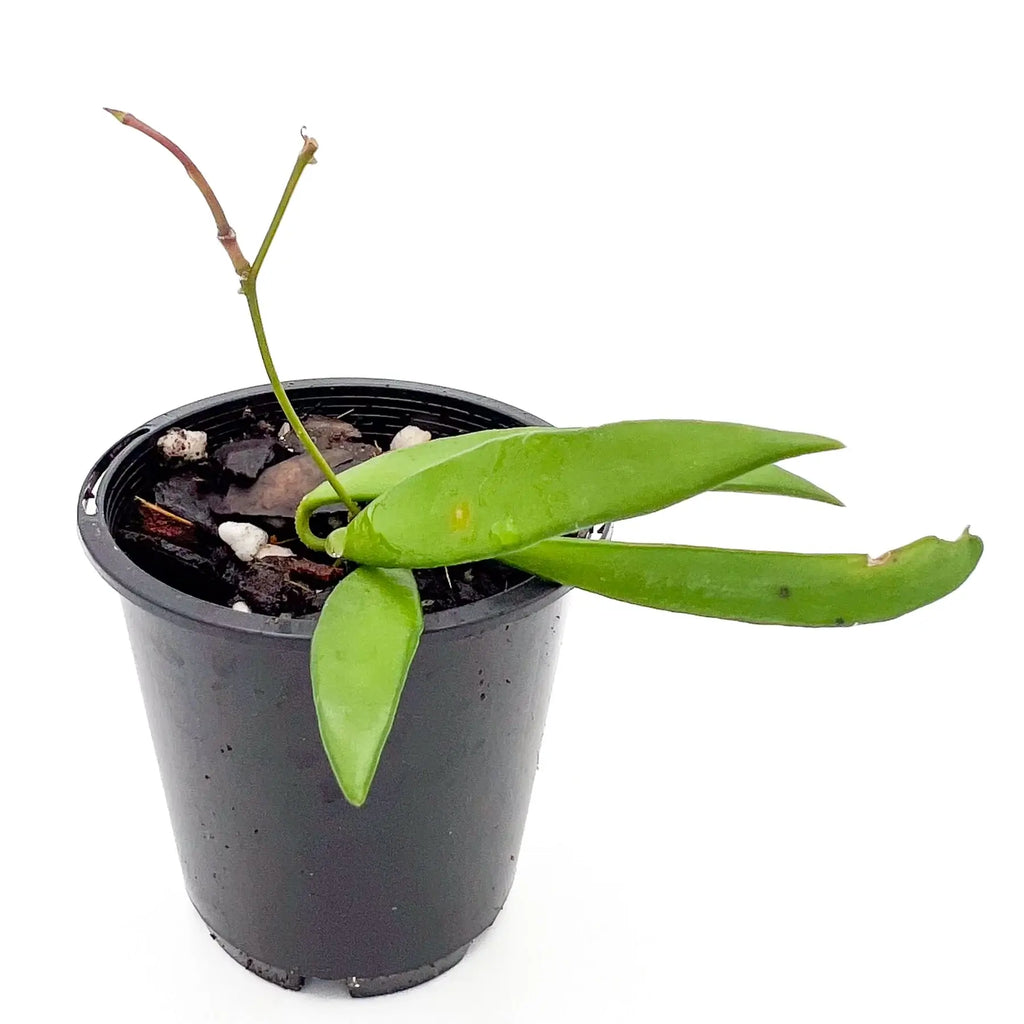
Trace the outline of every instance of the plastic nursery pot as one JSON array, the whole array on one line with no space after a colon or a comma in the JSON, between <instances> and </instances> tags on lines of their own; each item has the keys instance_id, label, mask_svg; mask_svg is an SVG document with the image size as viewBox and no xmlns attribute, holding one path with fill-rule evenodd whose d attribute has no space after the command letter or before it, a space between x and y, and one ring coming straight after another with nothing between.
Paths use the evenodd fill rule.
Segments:
<instances>
[{"instance_id":1,"label":"plastic nursery pot","mask_svg":"<svg viewBox=\"0 0 1024 1024\"><path fill-rule=\"evenodd\" d=\"M98 461L82 488L77 518L85 548L100 573L121 595L188 895L217 942L245 967L269 981L297 990L307 977L344 980L353 995L384 994L427 981L459 962L471 941L494 921L510 890L528 807L555 665L566 589L534 578L473 605L425 615L425 630L369 799L359 810L344 801L321 747L311 694L309 657L314 618L288 619L240 613L185 594L143 571L114 543L113 532L131 514L134 496L156 463L155 439L172 426L206 430L213 444L226 439L246 405L259 416L276 417L276 402L267 386L224 394L168 413L123 437ZM427 385L362 379L295 382L287 387L300 413L349 414L368 437L384 440L411 421L440 435L504 426L544 424L534 416L486 398Z\"/></svg>"}]
</instances>

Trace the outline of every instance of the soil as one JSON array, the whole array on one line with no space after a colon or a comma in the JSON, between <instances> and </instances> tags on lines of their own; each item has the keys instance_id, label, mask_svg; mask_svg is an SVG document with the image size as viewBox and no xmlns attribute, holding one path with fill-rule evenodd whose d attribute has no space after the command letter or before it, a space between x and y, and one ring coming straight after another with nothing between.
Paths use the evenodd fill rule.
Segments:
<instances>
[{"instance_id":1,"label":"soil","mask_svg":"<svg viewBox=\"0 0 1024 1024\"><path fill-rule=\"evenodd\" d=\"M246 410L230 440L212 447L202 459L168 458L153 446L153 472L136 495L135 510L115 533L119 544L144 570L175 588L212 603L231 606L240 601L254 613L298 617L317 613L333 588L354 566L305 549L294 533L294 512L299 499L322 479L286 423L261 421ZM444 611L499 593L526 580L528 575L498 562L488 561L441 569L415 570L424 612ZM355 423L313 414L302 421L336 471L380 454L391 443L388 437L363 436ZM243 563L217 533L219 524L226 521L254 523L267 532L270 543L290 548L294 556L266 556ZM346 511L328 509L313 516L313 531L322 536L346 522Z\"/></svg>"}]
</instances>

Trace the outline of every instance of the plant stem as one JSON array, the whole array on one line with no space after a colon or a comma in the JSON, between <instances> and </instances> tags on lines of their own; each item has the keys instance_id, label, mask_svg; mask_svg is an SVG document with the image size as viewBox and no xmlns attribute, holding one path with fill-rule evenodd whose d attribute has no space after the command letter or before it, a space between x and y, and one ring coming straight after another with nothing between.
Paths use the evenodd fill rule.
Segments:
<instances>
[{"instance_id":1,"label":"plant stem","mask_svg":"<svg viewBox=\"0 0 1024 1024\"><path fill-rule=\"evenodd\" d=\"M315 153L318 148L316 140L303 134L303 147L297 159L282 196L247 279L255 282L300 177L306 166L316 162Z\"/></svg>"},{"instance_id":2,"label":"plant stem","mask_svg":"<svg viewBox=\"0 0 1024 1024\"><path fill-rule=\"evenodd\" d=\"M303 144L255 261L247 275L242 278L241 290L246 298L265 370L276 397L290 425L325 478L331 485L348 510L350 517L358 514L360 508L349 496L328 463L307 432L290 401L277 373L269 349L256 294L257 278L301 174L307 165L315 162L315 153L318 147L315 139L303 135Z\"/></svg>"},{"instance_id":3,"label":"plant stem","mask_svg":"<svg viewBox=\"0 0 1024 1024\"><path fill-rule=\"evenodd\" d=\"M268 346L255 289L247 280L243 284L242 291L246 298L265 370L279 404L292 428L323 475L331 484L340 499L345 505L352 517L360 511L359 507L348 495L330 466L307 432L290 401L277 373Z\"/></svg>"},{"instance_id":4,"label":"plant stem","mask_svg":"<svg viewBox=\"0 0 1024 1024\"><path fill-rule=\"evenodd\" d=\"M109 108L103 108L120 122L143 133L160 144L179 160L204 197L215 219L219 240L225 249L238 275L244 280L250 269L250 265L241 252L234 230L227 221L223 208L207 181L190 158L172 141L129 113Z\"/></svg>"},{"instance_id":5,"label":"plant stem","mask_svg":"<svg viewBox=\"0 0 1024 1024\"><path fill-rule=\"evenodd\" d=\"M256 280L301 174L307 165L315 162L316 140L303 134L303 145L255 261L251 266L240 250L234 231L228 222L222 206L207 181L190 158L174 142L129 113L109 108L104 108L121 123L140 131L160 144L179 160L206 200L217 225L218 237L228 254L241 281L241 292L246 298L264 367L276 398L290 425L325 478L329 482L352 517L360 511L358 504L352 500L302 424L279 378L270 353L256 294Z\"/></svg>"}]
</instances>

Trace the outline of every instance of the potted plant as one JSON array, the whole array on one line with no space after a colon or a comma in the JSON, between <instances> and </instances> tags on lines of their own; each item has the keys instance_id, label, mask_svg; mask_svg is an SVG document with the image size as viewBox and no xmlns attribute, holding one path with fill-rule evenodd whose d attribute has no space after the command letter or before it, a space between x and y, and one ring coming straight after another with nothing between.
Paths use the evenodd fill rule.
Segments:
<instances>
[{"instance_id":1,"label":"potted plant","mask_svg":"<svg viewBox=\"0 0 1024 1024\"><path fill-rule=\"evenodd\" d=\"M961 585L981 557L981 540L967 532L951 543L929 536L875 558L630 544L610 540L604 524L661 509L711 488L836 502L829 494L775 464L783 458L842 447L830 438L724 423L654 420L563 430L490 399L430 386L388 381L335 379L283 387L272 361L257 298L258 276L300 175L315 158L317 143L307 136L255 261L248 263L210 185L179 147L128 113L110 111L119 121L152 137L176 156L204 195L242 287L270 385L208 399L166 414L119 440L97 463L83 487L78 517L85 547L102 574L121 592L189 896L221 945L247 968L278 984L298 989L306 976L344 980L354 995L385 993L421 983L453 965L499 912L512 881L554 668L562 599L571 585L644 606L758 623L833 627L891 619L937 599ZM163 468L210 464L204 448L215 448L221 471L217 508L169 506L151 486ZM165 554L205 573L202 593L182 591L165 559L155 568L125 540L139 514ZM429 573L442 574L454 593L453 571L479 601L433 612L423 590ZM380 445L410 422L438 437L376 455L346 447L358 433ZM235 591L271 574L277 582L270 614L252 614ZM248 502L277 465L288 495L283 504ZM253 524L259 518L292 526L298 538L285 547ZM311 437L326 416L328 433L347 435L334 448ZM231 457L263 460L246 478ZM290 432L292 452L280 462L280 434ZM287 422L278 433L270 422L277 406ZM208 485L201 478L184 488L194 498ZM490 573L493 593L471 586ZM258 436L238 438L244 420Z\"/></svg>"}]
</instances>

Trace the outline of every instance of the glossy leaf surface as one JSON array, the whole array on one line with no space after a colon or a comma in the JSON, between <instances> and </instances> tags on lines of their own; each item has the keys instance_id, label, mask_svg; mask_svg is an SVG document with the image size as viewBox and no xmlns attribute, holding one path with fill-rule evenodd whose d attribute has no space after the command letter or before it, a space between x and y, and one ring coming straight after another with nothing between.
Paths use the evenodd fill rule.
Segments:
<instances>
[{"instance_id":1,"label":"glossy leaf surface","mask_svg":"<svg viewBox=\"0 0 1024 1024\"><path fill-rule=\"evenodd\" d=\"M811 626L851 625L891 619L941 598L959 586L970 575L982 553L981 539L966 532L955 542L928 536L876 558L853 554L804 554L566 539L548 540L502 559L512 565L551 580L636 604L685 613L757 623Z\"/></svg>"},{"instance_id":2,"label":"glossy leaf surface","mask_svg":"<svg viewBox=\"0 0 1024 1024\"><path fill-rule=\"evenodd\" d=\"M736 424L671 420L619 422L595 428L532 431L485 442L403 480L374 500L348 526L343 555L362 564L413 567L454 565L517 550L543 539L605 522L641 515L667 506L781 458L842 447L837 441L814 435L790 433Z\"/></svg>"},{"instance_id":3,"label":"glossy leaf surface","mask_svg":"<svg viewBox=\"0 0 1024 1024\"><path fill-rule=\"evenodd\" d=\"M838 498L807 480L781 467L773 465L766 465L737 477L718 486L714 490L733 492L783 496L813 500L839 506L844 505Z\"/></svg>"},{"instance_id":4,"label":"glossy leaf surface","mask_svg":"<svg viewBox=\"0 0 1024 1024\"><path fill-rule=\"evenodd\" d=\"M354 500L361 502L370 501L410 476L462 452L491 440L554 428L523 427L480 431L444 438L436 438L425 443L394 451L387 451L368 461L352 467L339 474L339 479L347 492ZM314 507L338 503L338 498L329 482L323 482L302 500Z\"/></svg>"},{"instance_id":5,"label":"glossy leaf surface","mask_svg":"<svg viewBox=\"0 0 1024 1024\"><path fill-rule=\"evenodd\" d=\"M428 467L444 461L461 452L495 438L553 428L524 427L489 430L433 440L429 443L386 453L341 472L338 477L348 493L356 502L369 502L403 480ZM769 465L758 468L717 486L714 490L784 496L819 501L841 506L841 501L809 481L778 466ZM330 483L324 482L304 497L296 515L297 531L306 546L319 551L328 550L324 540L310 530L310 518L315 511L326 506L338 505L339 499Z\"/></svg>"},{"instance_id":6,"label":"glossy leaf surface","mask_svg":"<svg viewBox=\"0 0 1024 1024\"><path fill-rule=\"evenodd\" d=\"M529 432L545 428L523 427L479 431L446 438L437 438L423 444L384 453L340 473L338 479L348 494L355 502L369 502L396 484L428 467L444 461L459 453L496 438ZM331 484L325 480L301 500L296 513L296 529L304 544L313 550L326 551L325 542L310 530L310 517L319 508L338 504L339 499Z\"/></svg>"},{"instance_id":7,"label":"glossy leaf surface","mask_svg":"<svg viewBox=\"0 0 1024 1024\"><path fill-rule=\"evenodd\" d=\"M404 570L360 567L345 577L328 598L321 613L312 641L311 667L314 701L322 742L339 785L349 802L360 807L365 801L396 712L397 706L424 625L418 591L412 574Z\"/></svg>"}]
</instances>

